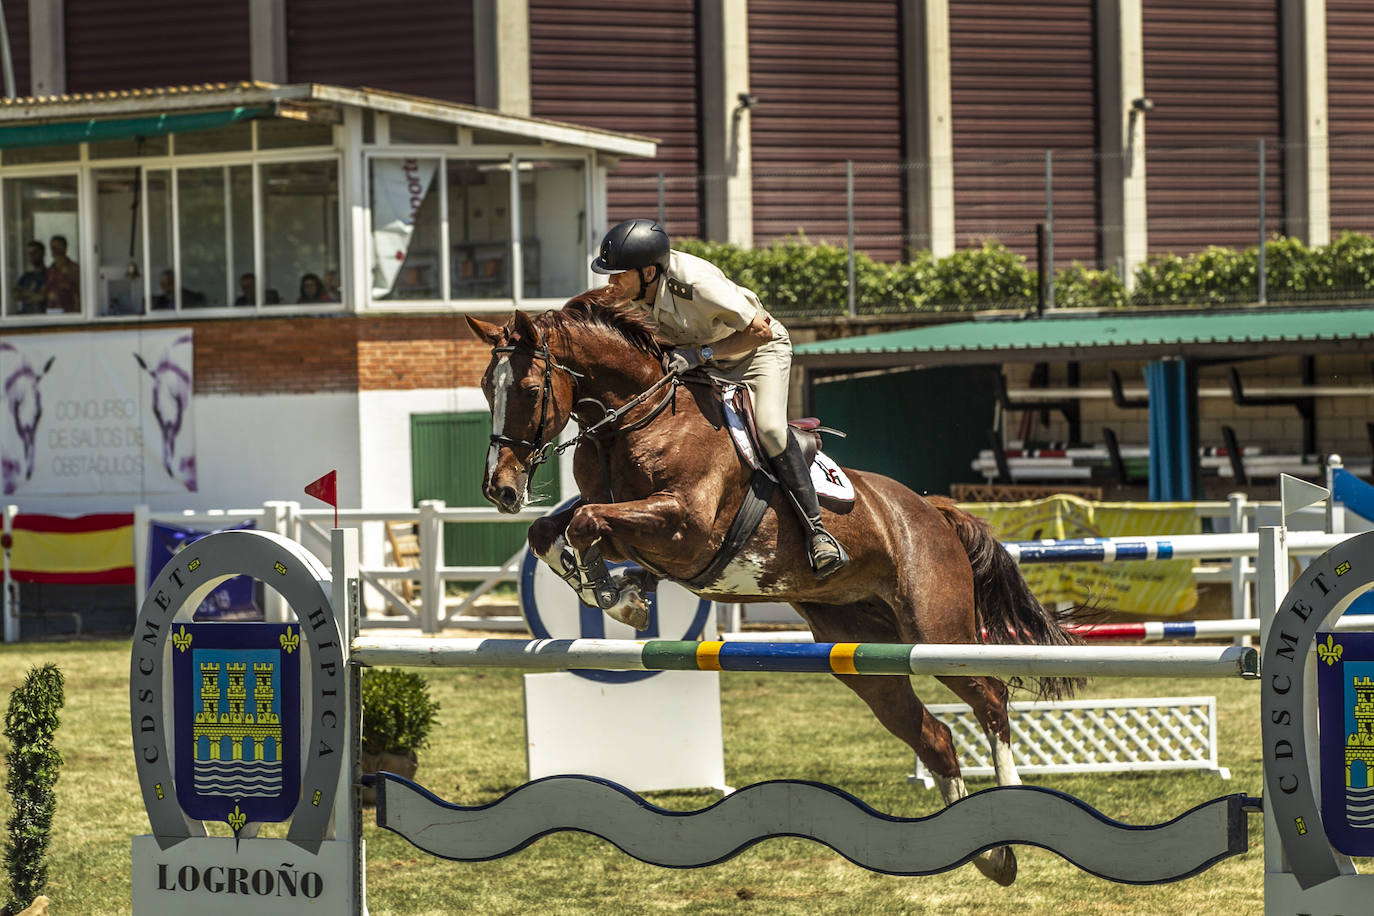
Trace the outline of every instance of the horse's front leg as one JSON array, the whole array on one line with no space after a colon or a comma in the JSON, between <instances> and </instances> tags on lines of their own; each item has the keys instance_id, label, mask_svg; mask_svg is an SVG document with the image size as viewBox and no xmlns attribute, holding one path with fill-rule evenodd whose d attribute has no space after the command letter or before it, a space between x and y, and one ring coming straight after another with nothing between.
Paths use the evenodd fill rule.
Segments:
<instances>
[{"instance_id":1,"label":"horse's front leg","mask_svg":"<svg viewBox=\"0 0 1374 916\"><path fill-rule=\"evenodd\" d=\"M678 497L669 493L659 493L644 499L608 504L579 504L574 508L565 532L567 551L576 564L577 590L585 603L599 607L610 616L639 630L646 628L650 619L647 595L653 588L647 578L611 574L602 555L600 544L607 538L632 549L654 544L660 548L665 542L680 538L686 526L687 509ZM549 561L556 570L568 563L569 557L561 556Z\"/></svg>"}]
</instances>

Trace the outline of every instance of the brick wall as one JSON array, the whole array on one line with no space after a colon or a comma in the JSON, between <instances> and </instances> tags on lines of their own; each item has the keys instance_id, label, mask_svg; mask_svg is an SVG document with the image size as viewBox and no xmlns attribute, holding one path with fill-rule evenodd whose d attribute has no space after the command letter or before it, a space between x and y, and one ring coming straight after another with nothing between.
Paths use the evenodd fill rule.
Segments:
<instances>
[{"instance_id":1,"label":"brick wall","mask_svg":"<svg viewBox=\"0 0 1374 916\"><path fill-rule=\"evenodd\" d=\"M146 325L141 327L189 327L193 330L196 394L254 395L476 387L489 359L489 347L472 336L462 315L355 316L206 321ZM69 330L40 329L12 333L89 332L88 326ZM484 319L502 321L507 315L485 315Z\"/></svg>"}]
</instances>

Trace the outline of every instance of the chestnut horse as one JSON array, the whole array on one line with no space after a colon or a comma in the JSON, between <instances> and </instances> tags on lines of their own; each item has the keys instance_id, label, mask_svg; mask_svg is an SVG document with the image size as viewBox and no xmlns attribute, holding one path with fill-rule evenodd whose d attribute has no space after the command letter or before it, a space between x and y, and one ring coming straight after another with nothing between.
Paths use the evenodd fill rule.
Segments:
<instances>
[{"instance_id":1,"label":"chestnut horse","mask_svg":"<svg viewBox=\"0 0 1374 916\"><path fill-rule=\"evenodd\" d=\"M576 570L597 550L609 560L632 560L659 576L681 581L695 578L714 558L745 496L751 473L731 443L719 398L709 384L687 384L666 375L662 363L668 344L657 338L642 312L600 288L577 296L560 309L532 318L519 311L503 327L468 317L471 330L494 349L481 383L493 413L493 435L483 482L484 495L501 511L514 514L528 503L531 474L570 419L580 426L573 467L581 499L571 507L532 524L529 544L594 607L598 601ZM851 553L849 566L820 582L811 574L802 528L778 488L755 531L712 583L693 589L700 597L724 602L783 601L797 608L818 642L971 643L982 641L1064 645L1077 642L1030 592L1016 565L983 523L944 498L923 498L901 484L872 472L848 471L857 495L851 510L842 514L826 511L825 524ZM947 805L967 795L950 730L925 708L906 677L836 675L865 701L885 727L909 746L935 776ZM991 677L953 676L939 678L972 709L989 738L999 786L1020 783L1011 755L1006 683ZM1014 880L1017 862L1008 846L975 857L979 869L1004 886ZM622 581L613 616L634 623L642 602L635 584ZM1039 692L1052 698L1071 694L1075 683L1068 678L1041 679Z\"/></svg>"}]
</instances>

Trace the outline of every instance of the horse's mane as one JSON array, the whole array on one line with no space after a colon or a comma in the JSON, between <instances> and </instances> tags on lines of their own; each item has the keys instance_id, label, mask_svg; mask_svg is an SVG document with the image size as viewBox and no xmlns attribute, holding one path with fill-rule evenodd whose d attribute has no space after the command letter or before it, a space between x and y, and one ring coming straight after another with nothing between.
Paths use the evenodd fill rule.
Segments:
<instances>
[{"instance_id":1,"label":"horse's mane","mask_svg":"<svg viewBox=\"0 0 1374 916\"><path fill-rule=\"evenodd\" d=\"M593 326L614 332L635 348L656 359L661 359L671 344L657 335L646 313L616 295L615 291L608 286L583 292L569 300L561 310L544 313L538 322L546 328L567 333L575 325Z\"/></svg>"}]
</instances>

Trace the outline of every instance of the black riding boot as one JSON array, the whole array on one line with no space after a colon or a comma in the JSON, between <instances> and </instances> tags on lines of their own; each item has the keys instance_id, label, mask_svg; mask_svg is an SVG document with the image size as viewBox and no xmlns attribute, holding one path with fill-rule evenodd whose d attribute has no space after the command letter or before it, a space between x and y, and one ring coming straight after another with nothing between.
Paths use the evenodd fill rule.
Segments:
<instances>
[{"instance_id":1,"label":"black riding boot","mask_svg":"<svg viewBox=\"0 0 1374 916\"><path fill-rule=\"evenodd\" d=\"M823 579L838 571L848 563L849 557L836 538L824 529L817 495L798 442L793 435L789 435L787 450L770 460L773 469L784 485L800 520L808 533L809 560L817 578Z\"/></svg>"}]
</instances>

